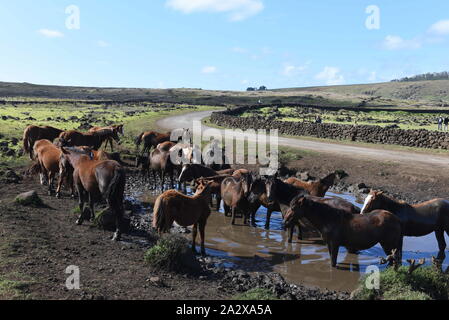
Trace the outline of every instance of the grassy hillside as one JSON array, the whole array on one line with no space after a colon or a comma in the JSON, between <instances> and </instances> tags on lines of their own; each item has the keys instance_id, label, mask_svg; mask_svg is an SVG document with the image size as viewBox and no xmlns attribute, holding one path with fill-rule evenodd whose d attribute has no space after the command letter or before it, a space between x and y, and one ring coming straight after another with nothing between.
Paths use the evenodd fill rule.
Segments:
<instances>
[{"instance_id":1,"label":"grassy hillside","mask_svg":"<svg viewBox=\"0 0 449 320\"><path fill-rule=\"evenodd\" d=\"M68 100L100 100L123 101L144 101L156 103L162 102L206 105L243 104L255 104L260 100L264 103L302 103L346 107L362 106L379 107L442 108L449 106L449 80L436 80L432 81L400 82L336 86L298 88L278 89L258 92L206 90L196 89L155 89L133 88L102 88L37 85L26 83L14 83L0 82L0 99L17 100L61 99Z\"/></svg>"}]
</instances>

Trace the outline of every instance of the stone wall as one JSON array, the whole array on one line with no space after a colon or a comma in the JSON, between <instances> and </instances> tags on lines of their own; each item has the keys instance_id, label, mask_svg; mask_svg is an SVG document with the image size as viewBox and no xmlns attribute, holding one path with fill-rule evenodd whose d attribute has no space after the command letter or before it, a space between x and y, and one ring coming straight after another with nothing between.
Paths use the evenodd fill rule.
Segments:
<instances>
[{"instance_id":1,"label":"stone wall","mask_svg":"<svg viewBox=\"0 0 449 320\"><path fill-rule=\"evenodd\" d=\"M403 146L436 149L449 149L449 134L444 132L432 131L423 129L417 130L406 130L394 128L388 128L372 125L345 125L325 123L321 124L283 121L276 121L268 120L260 117L242 117L238 116L252 107L241 107L221 112L214 112L211 116L211 122L224 127L245 129L278 129L280 134L294 136L308 136L322 138L342 140L347 140L371 143L399 145Z\"/></svg>"}]
</instances>

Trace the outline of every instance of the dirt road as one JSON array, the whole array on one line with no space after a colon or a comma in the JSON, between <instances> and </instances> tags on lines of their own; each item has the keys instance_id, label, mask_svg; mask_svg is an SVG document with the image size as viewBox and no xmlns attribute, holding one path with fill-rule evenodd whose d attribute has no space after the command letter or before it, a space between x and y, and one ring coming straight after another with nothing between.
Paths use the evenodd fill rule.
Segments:
<instances>
[{"instance_id":1,"label":"dirt road","mask_svg":"<svg viewBox=\"0 0 449 320\"><path fill-rule=\"evenodd\" d=\"M447 169L449 164L449 157L444 155L428 154L409 151L388 150L380 148L370 147L356 146L334 143L279 137L279 145L314 151L322 153L333 154L343 157L371 160L375 160L385 162L397 162L403 164L412 164L422 167L437 167ZM194 121L199 121L210 116L213 111L204 111L200 112L196 112L175 116L165 118L157 122L158 126L168 130L172 130L178 128L192 128ZM202 124L203 130L210 128ZM220 130L223 134L225 130Z\"/></svg>"}]
</instances>

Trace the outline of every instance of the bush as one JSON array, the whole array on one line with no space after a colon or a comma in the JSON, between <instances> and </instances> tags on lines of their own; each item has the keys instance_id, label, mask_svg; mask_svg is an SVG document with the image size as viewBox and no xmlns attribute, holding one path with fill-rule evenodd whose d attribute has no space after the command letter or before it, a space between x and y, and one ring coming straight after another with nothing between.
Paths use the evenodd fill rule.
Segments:
<instances>
[{"instance_id":1,"label":"bush","mask_svg":"<svg viewBox=\"0 0 449 320\"><path fill-rule=\"evenodd\" d=\"M440 300L447 300L449 293L449 275L444 273L433 266L418 268L411 274L408 273L408 266L403 266L396 271L391 267L380 273L380 290L375 290L367 289L365 285L366 276L361 279L359 286L352 294L352 298L358 300L427 300L433 299Z\"/></svg>"},{"instance_id":2,"label":"bush","mask_svg":"<svg viewBox=\"0 0 449 320\"><path fill-rule=\"evenodd\" d=\"M279 300L270 290L261 288L255 288L242 293L237 295L232 299L235 300Z\"/></svg>"},{"instance_id":3,"label":"bush","mask_svg":"<svg viewBox=\"0 0 449 320\"><path fill-rule=\"evenodd\" d=\"M190 269L195 268L196 260L190 247L187 239L179 235L165 235L158 240L155 246L154 246L147 251L144 256L145 261L152 267L156 269L163 269L171 271L182 271L186 269Z\"/></svg>"}]
</instances>

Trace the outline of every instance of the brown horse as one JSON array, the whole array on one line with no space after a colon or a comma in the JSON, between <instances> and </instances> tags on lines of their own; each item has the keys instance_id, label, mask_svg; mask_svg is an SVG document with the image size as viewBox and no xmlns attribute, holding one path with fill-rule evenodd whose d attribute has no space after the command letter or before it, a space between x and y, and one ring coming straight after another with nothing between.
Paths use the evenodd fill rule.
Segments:
<instances>
[{"instance_id":1,"label":"brown horse","mask_svg":"<svg viewBox=\"0 0 449 320\"><path fill-rule=\"evenodd\" d=\"M34 160L33 152L33 148L36 141L41 140L48 140L52 142L64 131L50 126L37 126L31 125L26 127L23 134L23 147L25 152L28 153L31 160Z\"/></svg>"},{"instance_id":2,"label":"brown horse","mask_svg":"<svg viewBox=\"0 0 449 320\"><path fill-rule=\"evenodd\" d=\"M123 124L121 125L115 125L104 127L93 127L87 132L92 133L98 133L101 137L102 135L103 142L106 141L104 148L106 149L109 143L112 152L114 152L113 145L113 140L115 140L119 143L121 142L117 141L115 137L119 138L118 137L118 134L124 135L124 126Z\"/></svg>"},{"instance_id":3,"label":"brown horse","mask_svg":"<svg viewBox=\"0 0 449 320\"><path fill-rule=\"evenodd\" d=\"M61 156L61 152L59 148L54 145L51 141L43 139L45 140L39 140L34 143L33 152L36 159L36 163L31 171L38 172L40 176L40 181L43 185L46 180L48 184L48 194L51 195L53 194L53 188L54 180L56 176L60 170L59 161ZM62 178L60 178L57 189L58 195L61 188L62 182ZM72 185L72 195L73 193L73 183Z\"/></svg>"},{"instance_id":4,"label":"brown horse","mask_svg":"<svg viewBox=\"0 0 449 320\"><path fill-rule=\"evenodd\" d=\"M209 201L210 195L210 185L200 183L194 196L190 197L174 190L167 191L159 196L156 201L154 207L153 222L153 226L161 234L169 231L175 221L178 224L184 227L193 225L192 240L192 250L196 253L196 240L198 229L199 229L201 240L201 253L205 255L205 248L204 244L205 238L205 229L207 221L210 215Z\"/></svg>"},{"instance_id":5,"label":"brown horse","mask_svg":"<svg viewBox=\"0 0 449 320\"><path fill-rule=\"evenodd\" d=\"M104 140L102 134L98 132L92 133L83 133L75 130L66 131L61 133L59 137L60 145L66 147L87 146L97 151L101 146ZM117 134L116 136L118 140L119 139Z\"/></svg>"},{"instance_id":6,"label":"brown horse","mask_svg":"<svg viewBox=\"0 0 449 320\"><path fill-rule=\"evenodd\" d=\"M148 164L148 175L151 170L155 182L156 180L156 172L160 173L161 189L164 190L165 180L165 175L168 174L170 178L171 188L174 188L174 174L177 166L172 163L170 156L170 151L174 144L173 142L167 142L160 144L151 152L149 156L147 166Z\"/></svg>"},{"instance_id":7,"label":"brown horse","mask_svg":"<svg viewBox=\"0 0 449 320\"><path fill-rule=\"evenodd\" d=\"M398 217L402 224L402 232L403 236L407 236L420 237L435 232L436 238L438 242L439 253L437 258L441 260L445 259L446 242L444 236L444 232L449 235L449 201L445 199L435 199L422 203L414 205L410 205L405 202L393 199L385 195L379 191L371 191L366 199L362 211L362 215L376 209L382 209L390 211Z\"/></svg>"},{"instance_id":8,"label":"brown horse","mask_svg":"<svg viewBox=\"0 0 449 320\"><path fill-rule=\"evenodd\" d=\"M197 185L201 183L208 183L210 184L211 194L215 195L216 201L216 211L219 211L220 207L221 199L221 187L223 180L229 177L229 175L220 175L216 176L196 179L195 181ZM211 199L211 208L212 206L212 197Z\"/></svg>"},{"instance_id":9,"label":"brown horse","mask_svg":"<svg viewBox=\"0 0 449 320\"><path fill-rule=\"evenodd\" d=\"M319 181L307 182L298 179L293 177L284 180L284 182L292 185L296 187L302 188L308 191L310 195L320 197L324 197L330 187L334 184L336 177L336 173L332 173L327 176Z\"/></svg>"},{"instance_id":10,"label":"brown horse","mask_svg":"<svg viewBox=\"0 0 449 320\"><path fill-rule=\"evenodd\" d=\"M366 215L354 214L349 213L345 210L335 208L327 204L325 199L301 195L292 200L290 208L285 216L287 224L303 217L307 218L311 222L313 226L319 230L322 235L323 239L327 244L331 260L331 266L336 268L339 248L341 245L352 251L366 250L380 243L386 255L390 255L395 248L400 260L401 254L401 221L393 214L384 210L376 210Z\"/></svg>"},{"instance_id":11,"label":"brown horse","mask_svg":"<svg viewBox=\"0 0 449 320\"><path fill-rule=\"evenodd\" d=\"M257 198L260 194L264 192L264 185L256 182L260 182L261 179L251 174L242 176L242 178L230 177L224 179L221 185L221 196L224 206L225 216L232 215L232 225L234 225L236 217L237 211L241 212L244 220L244 224L248 224L248 219L250 216L251 203L253 202L253 198Z\"/></svg>"},{"instance_id":12,"label":"brown horse","mask_svg":"<svg viewBox=\"0 0 449 320\"><path fill-rule=\"evenodd\" d=\"M96 201L103 197L106 200L111 211L116 219L116 231L112 240L120 240L122 231L122 221L124 210L123 203L126 180L125 171L120 164L115 161L109 160L93 160L87 155L68 149L61 147L62 155L70 164L74 168L73 177L75 186L79 196L79 201L80 215L77 221L78 226L82 224L85 217L84 210L84 204L88 201L90 210L89 214L89 218L95 218L94 206Z\"/></svg>"},{"instance_id":13,"label":"brown horse","mask_svg":"<svg viewBox=\"0 0 449 320\"><path fill-rule=\"evenodd\" d=\"M140 154L143 154L148 152L152 149L150 148L155 148L161 143L165 142L170 141L171 133L164 133L166 134L155 132L157 131L145 131L147 132L142 132L135 140L137 151L142 142L144 143L142 151Z\"/></svg>"},{"instance_id":14,"label":"brown horse","mask_svg":"<svg viewBox=\"0 0 449 320\"><path fill-rule=\"evenodd\" d=\"M272 209L281 209L272 211L281 211L283 218L290 206L290 202L298 195L306 195L309 193L302 188L298 188L292 185L285 183L281 180L274 176L269 176L266 182L266 193L265 191L266 198L265 200ZM289 233L288 242L291 243L293 238L294 226L290 226L288 229ZM297 225L298 229L298 239L302 240L302 231L300 223L298 221ZM267 216L268 224L271 217L271 212L267 212Z\"/></svg>"}]
</instances>

